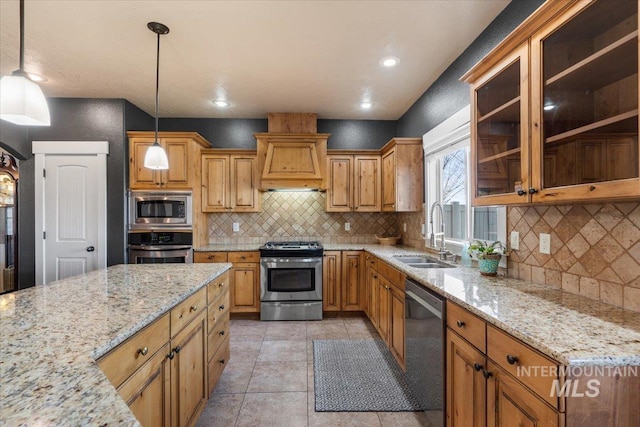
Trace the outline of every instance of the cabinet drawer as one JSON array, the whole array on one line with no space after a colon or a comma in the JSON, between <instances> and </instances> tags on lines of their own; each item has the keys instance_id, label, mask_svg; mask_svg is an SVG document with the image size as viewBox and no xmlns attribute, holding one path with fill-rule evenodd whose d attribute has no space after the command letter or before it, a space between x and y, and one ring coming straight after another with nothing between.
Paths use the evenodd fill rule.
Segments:
<instances>
[{"instance_id":1,"label":"cabinet drawer","mask_svg":"<svg viewBox=\"0 0 640 427\"><path fill-rule=\"evenodd\" d=\"M405 275L381 260L377 264L377 269L378 273L382 275L389 280L390 283L401 291L405 291L404 283L405 279Z\"/></svg>"},{"instance_id":2,"label":"cabinet drawer","mask_svg":"<svg viewBox=\"0 0 640 427\"><path fill-rule=\"evenodd\" d=\"M554 380L558 379L558 364L525 344L490 325L487 328L487 355L498 365L514 377L518 379L555 408L559 407L559 398L550 396Z\"/></svg>"},{"instance_id":3,"label":"cabinet drawer","mask_svg":"<svg viewBox=\"0 0 640 427\"><path fill-rule=\"evenodd\" d=\"M151 358L161 347L169 341L169 315L165 314L160 318L137 333L118 346L98 361L98 364L112 384L117 388L132 374L141 366Z\"/></svg>"},{"instance_id":4,"label":"cabinet drawer","mask_svg":"<svg viewBox=\"0 0 640 427\"><path fill-rule=\"evenodd\" d=\"M219 298L208 306L208 332L211 332L219 320L223 318L225 314L229 312L230 304L229 293L225 292L219 296Z\"/></svg>"},{"instance_id":5,"label":"cabinet drawer","mask_svg":"<svg viewBox=\"0 0 640 427\"><path fill-rule=\"evenodd\" d=\"M259 252L228 252L228 262L235 263L249 262L256 263L260 261L260 257Z\"/></svg>"},{"instance_id":6,"label":"cabinet drawer","mask_svg":"<svg viewBox=\"0 0 640 427\"><path fill-rule=\"evenodd\" d=\"M206 309L206 288L202 288L172 309L170 313L171 317L171 335L172 337L190 322Z\"/></svg>"},{"instance_id":7,"label":"cabinet drawer","mask_svg":"<svg viewBox=\"0 0 640 427\"><path fill-rule=\"evenodd\" d=\"M457 333L481 351L486 353L486 325L484 321L471 313L467 310L451 302L447 301L447 325L449 328Z\"/></svg>"},{"instance_id":8,"label":"cabinet drawer","mask_svg":"<svg viewBox=\"0 0 640 427\"><path fill-rule=\"evenodd\" d=\"M212 281L207 285L207 303L210 304L217 299L219 295L223 293L229 289L229 271L218 277Z\"/></svg>"},{"instance_id":9,"label":"cabinet drawer","mask_svg":"<svg viewBox=\"0 0 640 427\"><path fill-rule=\"evenodd\" d=\"M227 262L228 257L227 256L227 252L194 252L194 263L218 263Z\"/></svg>"},{"instance_id":10,"label":"cabinet drawer","mask_svg":"<svg viewBox=\"0 0 640 427\"><path fill-rule=\"evenodd\" d=\"M208 337L208 356L210 361L213 357L223 341L229 336L230 326L230 315L228 309L224 315L220 317L209 334Z\"/></svg>"},{"instance_id":11,"label":"cabinet drawer","mask_svg":"<svg viewBox=\"0 0 640 427\"><path fill-rule=\"evenodd\" d=\"M162 347L147 362L122 384L117 390L122 399L129 405L141 391L145 388L151 377L155 374L165 361L170 350L170 346L168 342ZM169 377L167 374L167 380Z\"/></svg>"},{"instance_id":12,"label":"cabinet drawer","mask_svg":"<svg viewBox=\"0 0 640 427\"><path fill-rule=\"evenodd\" d=\"M229 342L229 337L223 341L214 356L208 364L208 370L209 394L212 393L225 367L229 360L230 355Z\"/></svg>"}]
</instances>

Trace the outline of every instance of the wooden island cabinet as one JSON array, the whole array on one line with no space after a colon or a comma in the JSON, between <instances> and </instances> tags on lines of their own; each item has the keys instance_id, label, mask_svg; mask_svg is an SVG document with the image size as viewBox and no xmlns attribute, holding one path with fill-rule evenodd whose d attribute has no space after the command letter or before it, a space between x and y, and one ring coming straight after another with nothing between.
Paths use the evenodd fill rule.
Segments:
<instances>
[{"instance_id":1,"label":"wooden island cabinet","mask_svg":"<svg viewBox=\"0 0 640 427\"><path fill-rule=\"evenodd\" d=\"M168 312L115 348L97 361L99 365L138 420L144 426L191 426L195 424L229 359L229 329L228 312L223 309L228 306L228 273L225 273L174 307Z\"/></svg>"}]
</instances>

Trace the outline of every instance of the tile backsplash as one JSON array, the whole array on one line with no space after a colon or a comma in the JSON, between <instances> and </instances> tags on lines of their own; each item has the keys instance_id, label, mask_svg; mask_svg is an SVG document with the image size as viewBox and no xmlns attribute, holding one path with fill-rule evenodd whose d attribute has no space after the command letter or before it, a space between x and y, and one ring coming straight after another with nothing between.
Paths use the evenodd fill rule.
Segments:
<instances>
[{"instance_id":1,"label":"tile backsplash","mask_svg":"<svg viewBox=\"0 0 640 427\"><path fill-rule=\"evenodd\" d=\"M561 288L567 291L636 311L640 311L640 203L597 204L521 207L508 207L508 234L514 230L520 232L520 249L512 252L509 261L508 274L513 277ZM539 250L539 233L551 234L551 255L541 254Z\"/></svg>"},{"instance_id":2,"label":"tile backsplash","mask_svg":"<svg viewBox=\"0 0 640 427\"><path fill-rule=\"evenodd\" d=\"M326 193L316 192L264 192L262 196L262 211L258 213L212 213L208 215L208 235L210 244L260 244L270 240L319 240L325 243L377 243L375 235L386 236L396 235L397 227L396 213L328 213L324 211L326 197ZM232 232L232 223L239 223L240 232ZM346 231L344 226L348 221L351 230Z\"/></svg>"}]
</instances>

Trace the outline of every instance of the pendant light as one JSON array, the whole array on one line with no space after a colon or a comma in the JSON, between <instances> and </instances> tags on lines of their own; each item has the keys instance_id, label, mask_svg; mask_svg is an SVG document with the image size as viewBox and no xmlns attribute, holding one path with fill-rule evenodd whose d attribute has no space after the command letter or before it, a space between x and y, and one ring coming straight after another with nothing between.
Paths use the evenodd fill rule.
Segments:
<instances>
[{"instance_id":1,"label":"pendant light","mask_svg":"<svg viewBox=\"0 0 640 427\"><path fill-rule=\"evenodd\" d=\"M14 71L11 75L5 76L0 80L0 119L19 125L38 126L50 126L50 116L48 106L45 98L38 84L34 82L24 70L24 0L20 0L20 38L19 69Z\"/></svg>"},{"instance_id":2,"label":"pendant light","mask_svg":"<svg viewBox=\"0 0 640 427\"><path fill-rule=\"evenodd\" d=\"M160 43L160 35L169 33L169 28L161 23L151 22L146 25L150 30L157 34L157 52L156 75L155 110L155 140L152 146L147 149L144 160L144 167L157 170L165 170L169 169L168 159L165 151L158 142L158 117L159 95L159 65Z\"/></svg>"}]
</instances>

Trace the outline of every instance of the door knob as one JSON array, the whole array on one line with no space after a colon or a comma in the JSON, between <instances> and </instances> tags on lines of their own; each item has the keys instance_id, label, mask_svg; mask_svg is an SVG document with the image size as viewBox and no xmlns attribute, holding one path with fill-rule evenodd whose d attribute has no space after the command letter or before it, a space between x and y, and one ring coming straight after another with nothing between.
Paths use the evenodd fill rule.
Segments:
<instances>
[{"instance_id":1,"label":"door knob","mask_svg":"<svg viewBox=\"0 0 640 427\"><path fill-rule=\"evenodd\" d=\"M95 249L94 246L90 246L86 248L87 253L88 252L92 252L96 250Z\"/></svg>"}]
</instances>

